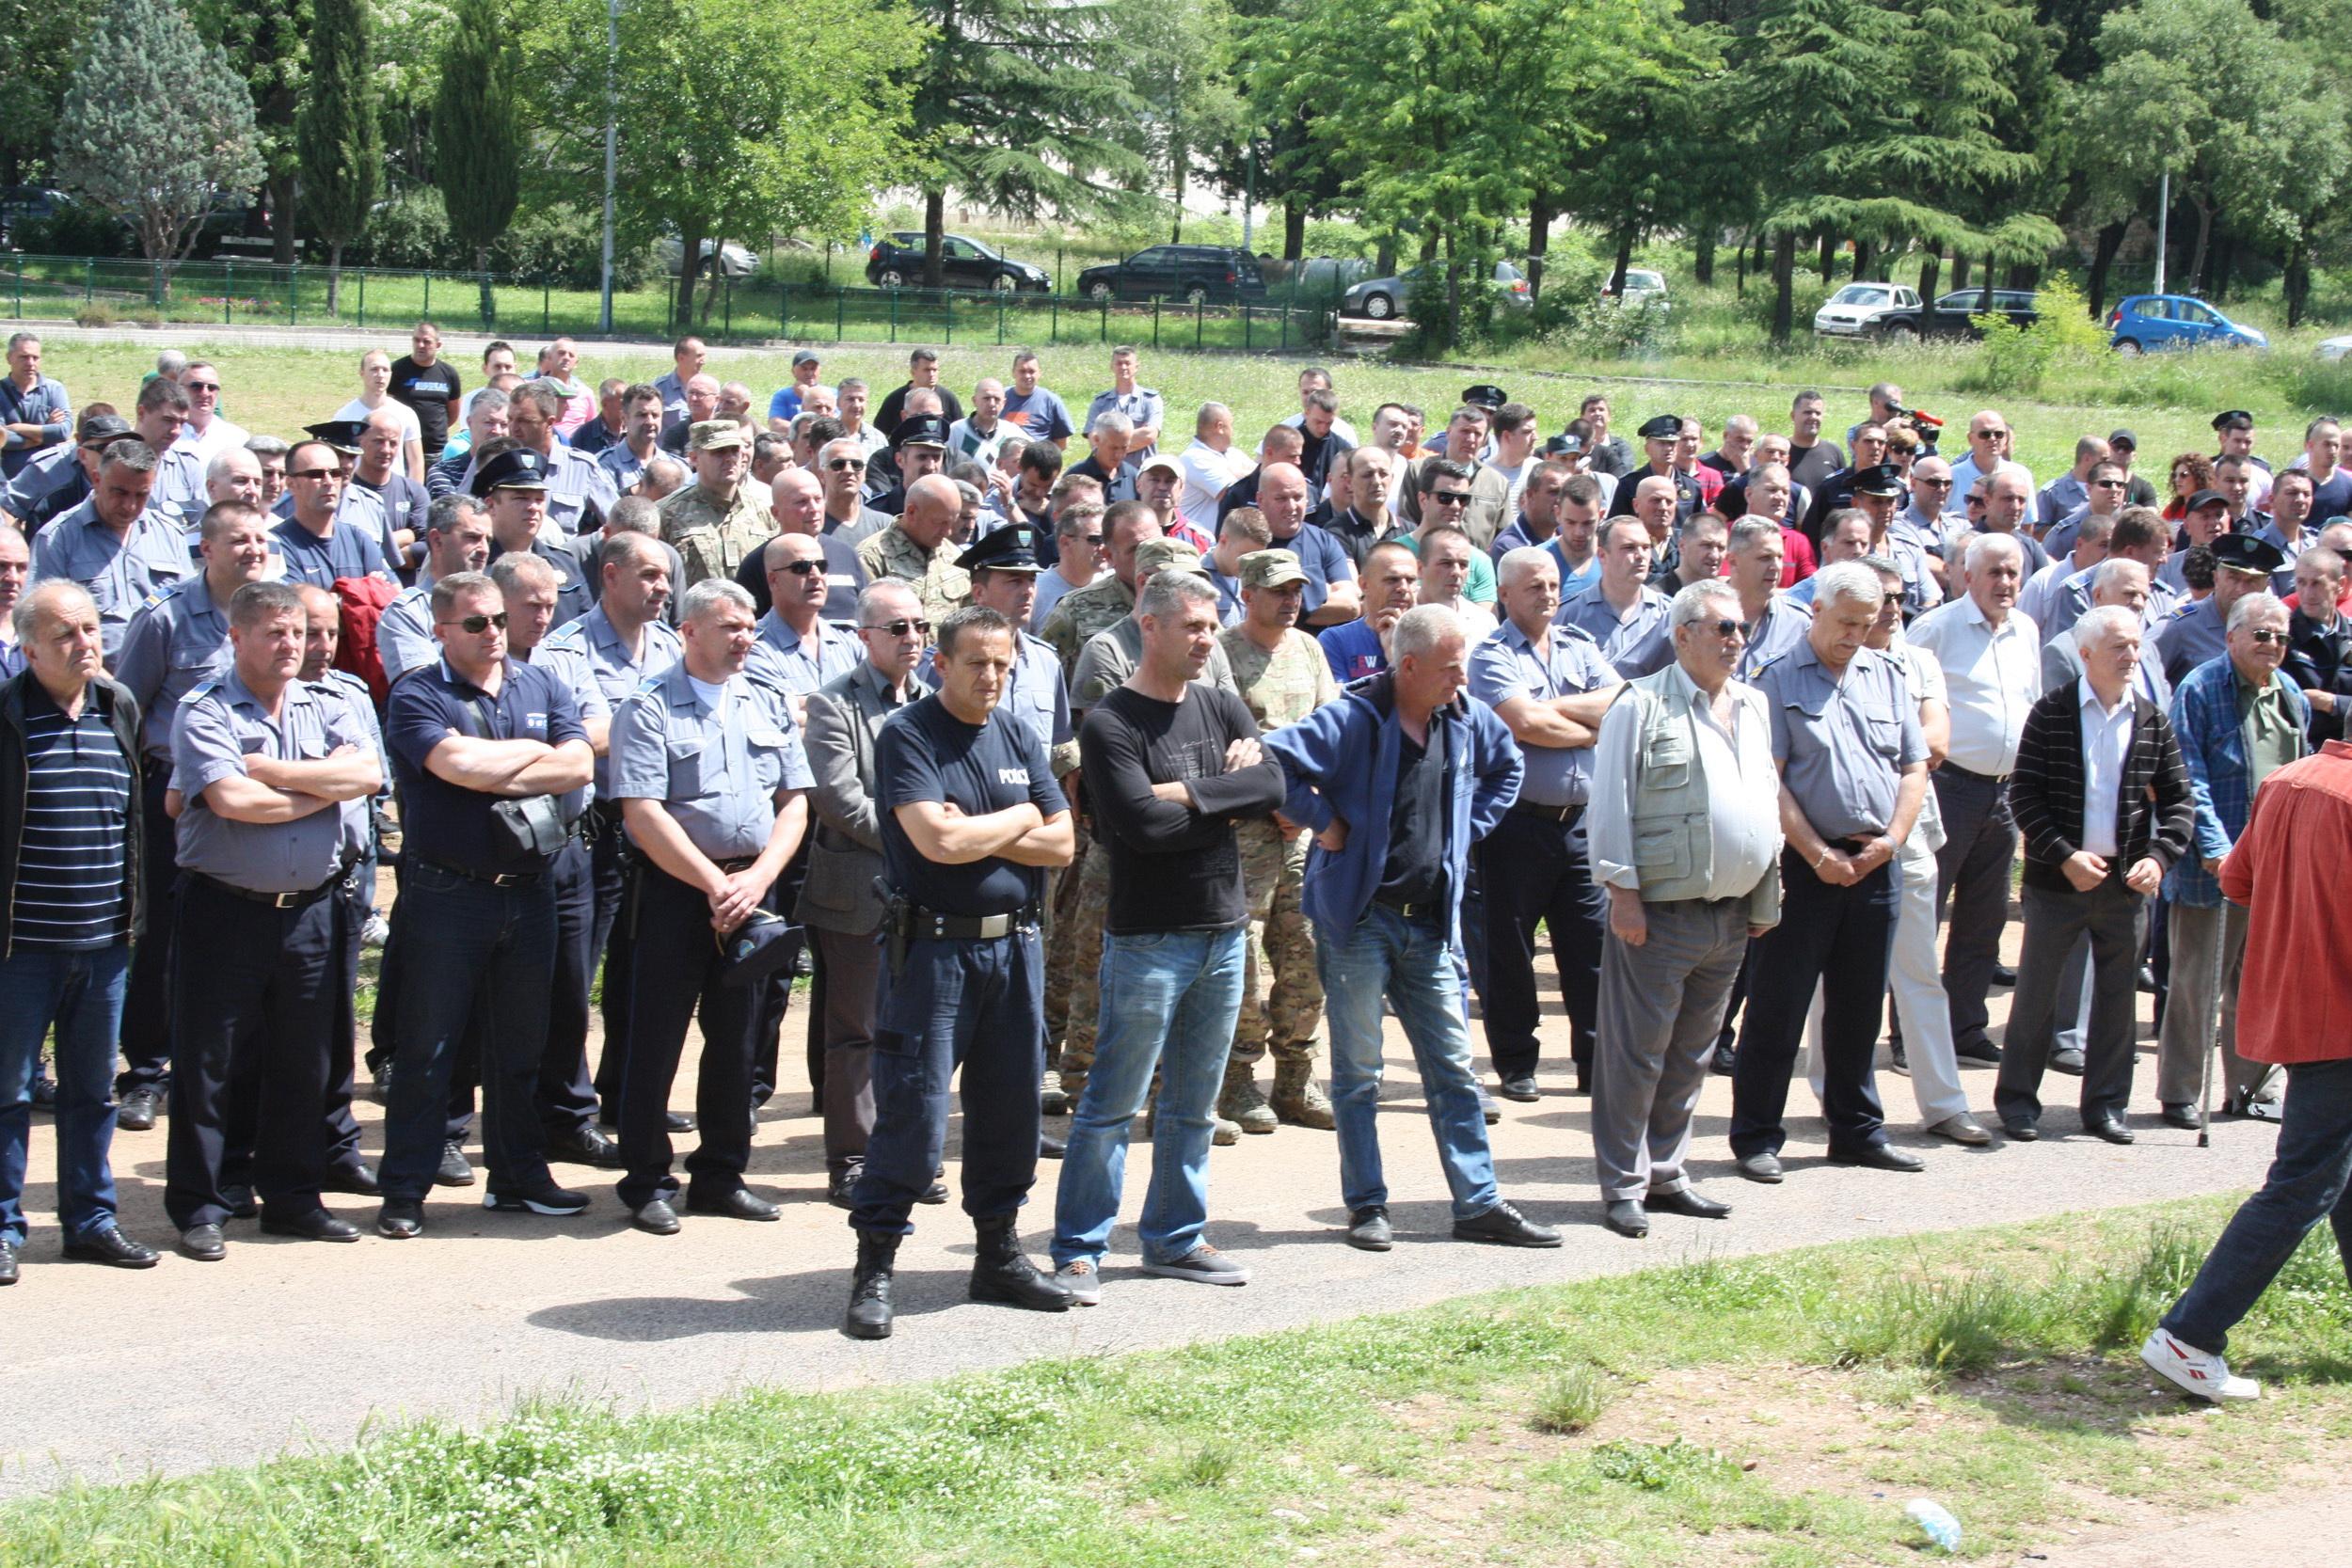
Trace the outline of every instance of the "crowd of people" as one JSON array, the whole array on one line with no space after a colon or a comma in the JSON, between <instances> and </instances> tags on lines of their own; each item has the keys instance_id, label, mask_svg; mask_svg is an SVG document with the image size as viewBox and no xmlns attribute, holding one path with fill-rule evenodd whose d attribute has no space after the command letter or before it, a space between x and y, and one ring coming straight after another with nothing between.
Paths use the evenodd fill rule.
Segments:
<instances>
[{"instance_id":1,"label":"crowd of people","mask_svg":"<svg viewBox=\"0 0 2352 1568\"><path fill-rule=\"evenodd\" d=\"M2281 1117L2280 1051L2236 1029L2251 946L2239 842L2266 781L2339 738L2352 683L2352 483L2331 418L2266 457L2244 410L2151 483L2130 430L2080 436L2070 470L2039 482L1994 409L1950 431L1882 382L1838 441L1820 392L1800 392L1782 430L1656 413L1624 436L1597 392L1549 435L1535 407L1483 383L1442 410L1377 402L1359 435L1320 367L1252 451L1214 401L1183 431L1127 346L1076 416L1025 350L961 399L926 348L882 400L803 348L764 410L686 337L657 381L580 380L577 346L489 344L473 386L420 323L405 356L368 353L352 403L286 436L231 424L219 367L168 352L126 404L72 404L29 331L9 339L0 479L0 1285L18 1277L29 1112L54 1111L65 1254L131 1268L159 1259L117 1224L110 1140L167 1124L165 1206L185 1258L220 1260L232 1220L314 1241L358 1241L323 1193L375 1196L380 1237L418 1237L433 1189L478 1186L485 1207L564 1217L591 1205L552 1165L612 1168L632 1225L666 1236L695 1215L776 1220L744 1179L798 974L807 973L805 1066L821 1112L828 1194L857 1235L846 1331L888 1336L896 1252L918 1205L942 1204L951 1089L961 1097L961 1199L978 1234L971 1294L1042 1311L1097 1303L1136 1117L1154 1146L1138 1233L1144 1273L1231 1287L1249 1271L1209 1241L1209 1148L1288 1128L1334 1132L1349 1245L1393 1245L1377 1126L1384 1013L1409 1041L1460 1240L1540 1248L1562 1241L1499 1191L1487 1130L1553 1066L1589 1106L1603 1225L1640 1238L1655 1213L1727 1216L1688 1176L1695 1104L1709 1073L1729 1076L1737 1174L1777 1184L1803 1054L1836 1164L1904 1174L1924 1162L1887 1136L1880 1047L1932 1137L1973 1148L2044 1137L2051 1075L2072 1076L2084 1133L2130 1144L2140 993L2159 1020L2154 1115L2166 1126ZM1044 1268L1015 1231L1042 1157L1061 1161ZM381 1158L367 1158L351 1103L365 1083L386 1104ZM2179 1338L2163 1370L2213 1377L2220 1346ZM1548 943L1565 1019L1543 1029L1538 941ZM357 1006L359 951L384 948L372 1018ZM2022 963L2000 960L2022 852ZM670 1101L698 1028L694 1112ZM1989 1106L1963 1082L1963 1065L1996 1067ZM1988 994L2017 992L1996 1044Z\"/></svg>"}]
</instances>

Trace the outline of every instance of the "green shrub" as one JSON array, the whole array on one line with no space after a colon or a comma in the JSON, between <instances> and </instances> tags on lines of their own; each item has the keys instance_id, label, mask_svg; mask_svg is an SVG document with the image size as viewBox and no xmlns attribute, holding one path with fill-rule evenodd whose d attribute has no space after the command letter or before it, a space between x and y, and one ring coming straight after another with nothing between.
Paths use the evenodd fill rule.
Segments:
<instances>
[{"instance_id":1,"label":"green shrub","mask_svg":"<svg viewBox=\"0 0 2352 1568\"><path fill-rule=\"evenodd\" d=\"M1539 1395L1529 1423L1538 1432L1565 1435L1579 1433L1590 1428L1611 1402L1614 1392L1612 1383L1598 1368L1586 1364L1572 1368L1554 1376Z\"/></svg>"},{"instance_id":2,"label":"green shrub","mask_svg":"<svg viewBox=\"0 0 2352 1568\"><path fill-rule=\"evenodd\" d=\"M70 198L60 203L50 217L24 222L15 232L14 245L28 254L105 258L128 257L137 254L136 235L118 215L84 201Z\"/></svg>"},{"instance_id":3,"label":"green shrub","mask_svg":"<svg viewBox=\"0 0 2352 1568\"><path fill-rule=\"evenodd\" d=\"M2108 333L2088 314L2086 299L2065 274L2053 274L2036 289L2036 321L2023 327L1998 314L1972 315L1971 322L1983 335L1977 365L1962 378L1965 388L1992 392L2035 392L2057 371L2081 369L2107 355Z\"/></svg>"}]
</instances>

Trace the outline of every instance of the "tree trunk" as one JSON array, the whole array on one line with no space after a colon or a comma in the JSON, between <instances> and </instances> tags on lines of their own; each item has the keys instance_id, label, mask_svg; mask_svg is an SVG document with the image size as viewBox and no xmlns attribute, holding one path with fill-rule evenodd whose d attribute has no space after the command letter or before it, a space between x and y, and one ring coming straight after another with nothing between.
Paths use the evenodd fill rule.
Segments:
<instances>
[{"instance_id":1,"label":"tree trunk","mask_svg":"<svg viewBox=\"0 0 2352 1568\"><path fill-rule=\"evenodd\" d=\"M1170 244L1181 243L1189 161L1189 148L1180 136L1172 138L1169 153L1174 196Z\"/></svg>"},{"instance_id":2,"label":"tree trunk","mask_svg":"<svg viewBox=\"0 0 2352 1568\"><path fill-rule=\"evenodd\" d=\"M1718 243L1718 230L1711 225L1705 225L1697 232L1694 241L1693 274L1695 282L1701 285L1711 285L1714 279L1715 261Z\"/></svg>"},{"instance_id":3,"label":"tree trunk","mask_svg":"<svg viewBox=\"0 0 2352 1568\"><path fill-rule=\"evenodd\" d=\"M290 170L268 181L265 185L269 199L273 263L291 266L296 260L297 230L296 226L296 172Z\"/></svg>"},{"instance_id":4,"label":"tree trunk","mask_svg":"<svg viewBox=\"0 0 2352 1568\"><path fill-rule=\"evenodd\" d=\"M2106 293L2113 262L2128 231L2128 220L2118 220L2102 228L2098 234L2088 279L2089 309L2094 319L2105 315Z\"/></svg>"},{"instance_id":5,"label":"tree trunk","mask_svg":"<svg viewBox=\"0 0 2352 1568\"><path fill-rule=\"evenodd\" d=\"M1833 231L1824 230L1820 236L1819 264L1819 272L1821 282L1825 285L1834 282L1837 252L1837 237Z\"/></svg>"},{"instance_id":6,"label":"tree trunk","mask_svg":"<svg viewBox=\"0 0 2352 1568\"><path fill-rule=\"evenodd\" d=\"M1786 345L1790 340L1793 310L1792 296L1797 238L1793 232L1783 232L1775 238L1772 253L1772 273L1775 293L1771 337L1775 344Z\"/></svg>"},{"instance_id":7,"label":"tree trunk","mask_svg":"<svg viewBox=\"0 0 2352 1568\"><path fill-rule=\"evenodd\" d=\"M1760 227L1751 233L1748 254L1748 268L1752 271L1762 272L1766 266L1768 258L1768 236Z\"/></svg>"},{"instance_id":8,"label":"tree trunk","mask_svg":"<svg viewBox=\"0 0 2352 1568\"><path fill-rule=\"evenodd\" d=\"M491 329L495 325L495 299L487 263L488 247L485 244L474 246L474 260L479 284L479 309L481 321L485 329Z\"/></svg>"},{"instance_id":9,"label":"tree trunk","mask_svg":"<svg viewBox=\"0 0 2352 1568\"><path fill-rule=\"evenodd\" d=\"M1396 271L1399 236L1393 230L1383 232L1376 243L1374 262L1374 276L1384 277L1393 275Z\"/></svg>"},{"instance_id":10,"label":"tree trunk","mask_svg":"<svg viewBox=\"0 0 2352 1568\"><path fill-rule=\"evenodd\" d=\"M1964 290L1969 286L1971 268L1969 258L1964 252L1955 250L1952 259L1952 283L1955 291Z\"/></svg>"},{"instance_id":11,"label":"tree trunk","mask_svg":"<svg viewBox=\"0 0 2352 1568\"><path fill-rule=\"evenodd\" d=\"M1458 262L1454 251L1452 235L1448 234L1444 241L1445 265L1445 301L1442 346L1447 349L1454 347L1461 340L1460 283Z\"/></svg>"},{"instance_id":12,"label":"tree trunk","mask_svg":"<svg viewBox=\"0 0 2352 1568\"><path fill-rule=\"evenodd\" d=\"M1872 242L1857 239L1852 277L1858 281L1875 277L1875 264L1877 257L1877 246Z\"/></svg>"},{"instance_id":13,"label":"tree trunk","mask_svg":"<svg viewBox=\"0 0 2352 1568\"><path fill-rule=\"evenodd\" d=\"M2202 297L2217 304L2226 298L2231 287L2236 246L2233 237L2225 232L2213 246L2209 259Z\"/></svg>"},{"instance_id":14,"label":"tree trunk","mask_svg":"<svg viewBox=\"0 0 2352 1568\"><path fill-rule=\"evenodd\" d=\"M1609 288L1612 294L1622 301L1634 241L1635 227L1629 217L1620 228L1617 237L1617 245Z\"/></svg>"},{"instance_id":15,"label":"tree trunk","mask_svg":"<svg viewBox=\"0 0 2352 1568\"><path fill-rule=\"evenodd\" d=\"M1283 260L1295 263L1303 259L1305 242L1304 237L1308 217L1307 206L1298 200L1284 204L1284 242Z\"/></svg>"},{"instance_id":16,"label":"tree trunk","mask_svg":"<svg viewBox=\"0 0 2352 1568\"><path fill-rule=\"evenodd\" d=\"M1925 247L1919 274L1917 291L1924 305L1931 306L1938 287L1943 261L1942 246Z\"/></svg>"},{"instance_id":17,"label":"tree trunk","mask_svg":"<svg viewBox=\"0 0 2352 1568\"><path fill-rule=\"evenodd\" d=\"M1750 246L1744 239L1735 248L1735 294L1738 299L1744 300L1745 285L1749 269Z\"/></svg>"},{"instance_id":18,"label":"tree trunk","mask_svg":"<svg viewBox=\"0 0 2352 1568\"><path fill-rule=\"evenodd\" d=\"M2204 271L2212 230L2213 210L2208 204L2194 203L2198 215L2198 224L2190 263L2178 275L2193 278L2201 278Z\"/></svg>"},{"instance_id":19,"label":"tree trunk","mask_svg":"<svg viewBox=\"0 0 2352 1568\"><path fill-rule=\"evenodd\" d=\"M1549 193L1538 187L1531 199L1529 215L1528 273L1531 297L1540 299L1548 248L1549 230L1554 214Z\"/></svg>"},{"instance_id":20,"label":"tree trunk","mask_svg":"<svg viewBox=\"0 0 2352 1568\"><path fill-rule=\"evenodd\" d=\"M343 245L338 241L329 244L329 263L326 309L330 317L340 316L340 292Z\"/></svg>"},{"instance_id":21,"label":"tree trunk","mask_svg":"<svg viewBox=\"0 0 2352 1568\"><path fill-rule=\"evenodd\" d=\"M926 191L925 202L925 255L922 284L929 289L942 287L944 276L944 188Z\"/></svg>"},{"instance_id":22,"label":"tree trunk","mask_svg":"<svg viewBox=\"0 0 2352 1568\"><path fill-rule=\"evenodd\" d=\"M2313 225L2308 220L2299 230L2290 248L2282 278L2282 292L2287 311L2286 324L2290 330L2301 325L2308 303L2312 283L2307 235Z\"/></svg>"}]
</instances>

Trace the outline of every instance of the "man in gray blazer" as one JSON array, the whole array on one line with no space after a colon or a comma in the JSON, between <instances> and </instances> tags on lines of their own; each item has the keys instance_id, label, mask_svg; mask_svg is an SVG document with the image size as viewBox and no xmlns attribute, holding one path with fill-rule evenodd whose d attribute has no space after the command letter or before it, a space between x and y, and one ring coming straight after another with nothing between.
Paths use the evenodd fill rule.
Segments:
<instances>
[{"instance_id":1,"label":"man in gray blazer","mask_svg":"<svg viewBox=\"0 0 2352 1568\"><path fill-rule=\"evenodd\" d=\"M807 696L803 745L814 783L810 797L817 821L794 917L813 933L824 972L822 1112L829 1202L846 1210L876 1117L869 1070L882 953L875 937L883 914L876 881L884 867L874 796L877 737L889 715L926 693L916 671L927 659L929 634L920 601L902 581L882 580L866 588L858 599L856 625L866 659Z\"/></svg>"}]
</instances>

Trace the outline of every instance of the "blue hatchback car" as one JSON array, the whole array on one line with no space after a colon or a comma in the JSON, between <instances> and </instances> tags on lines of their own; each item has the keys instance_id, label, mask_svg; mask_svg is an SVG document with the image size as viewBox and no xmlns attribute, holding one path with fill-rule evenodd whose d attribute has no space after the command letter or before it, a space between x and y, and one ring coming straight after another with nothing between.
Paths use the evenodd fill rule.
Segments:
<instances>
[{"instance_id":1,"label":"blue hatchback car","mask_svg":"<svg viewBox=\"0 0 2352 1568\"><path fill-rule=\"evenodd\" d=\"M2208 303L2179 293L2125 296L2110 315L2111 348L2120 354L2136 355L2150 351L2215 346L2267 348L2267 337L2262 331L2233 323Z\"/></svg>"}]
</instances>

